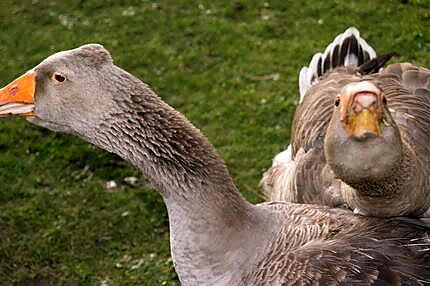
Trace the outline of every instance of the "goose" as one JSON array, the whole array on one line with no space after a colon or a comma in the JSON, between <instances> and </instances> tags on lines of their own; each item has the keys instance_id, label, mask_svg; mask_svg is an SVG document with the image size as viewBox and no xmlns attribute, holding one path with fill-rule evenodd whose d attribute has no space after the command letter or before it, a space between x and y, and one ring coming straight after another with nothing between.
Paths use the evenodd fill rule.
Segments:
<instances>
[{"instance_id":1,"label":"goose","mask_svg":"<svg viewBox=\"0 0 430 286\"><path fill-rule=\"evenodd\" d=\"M323 206L276 202L253 205L245 200L235 186L224 163L208 140L180 113L161 100L149 86L114 64L110 53L100 44L88 44L74 49L54 54L0 90L0 117L25 116L32 123L55 131L73 134L107 151L115 153L138 168L162 197L168 210L172 259L182 285L338 285L422 285L430 282L430 262L428 233L429 227L427 222L409 219L379 219L354 216L350 211Z\"/></svg>"},{"instance_id":2,"label":"goose","mask_svg":"<svg viewBox=\"0 0 430 286\"><path fill-rule=\"evenodd\" d=\"M381 68L394 54L389 54L377 57L375 51L361 38L358 30L352 27L336 37L324 52L314 55L308 67L301 68L299 79L300 91L300 102L294 115L290 147L276 156L271 167L263 176L261 184L270 200L284 200L289 202L323 204L335 207L347 207L362 215L382 217L402 216L425 217L430 214L430 132L430 70L408 63L397 63Z\"/></svg>"}]
</instances>

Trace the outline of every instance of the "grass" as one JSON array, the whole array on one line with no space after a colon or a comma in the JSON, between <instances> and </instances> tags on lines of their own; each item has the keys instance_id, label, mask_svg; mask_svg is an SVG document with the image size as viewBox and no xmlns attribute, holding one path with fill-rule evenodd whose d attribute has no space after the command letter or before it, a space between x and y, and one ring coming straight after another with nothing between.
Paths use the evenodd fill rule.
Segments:
<instances>
[{"instance_id":1,"label":"grass","mask_svg":"<svg viewBox=\"0 0 430 286\"><path fill-rule=\"evenodd\" d=\"M254 203L262 200L258 182L264 169L270 165L272 156L285 148L288 142L290 124L297 101L297 74L302 65L307 64L313 54L321 50L339 33L353 24L379 53L395 51L401 55L395 60L408 61L430 67L430 3L426 0L410 0L406 5L397 1L185 1L134 1L118 0L18 1L6 0L0 2L0 82L4 85L54 52L92 42L102 43L110 50L117 64L150 84L170 104L182 112L209 137L229 166L231 173L245 197ZM147 187L137 171L118 158L71 136L53 133L31 125L22 119L0 120L0 285L179 285L169 254L167 213L158 194ZM124 182L124 177L139 177L139 185L131 187ZM111 189L104 187L109 180L116 180L118 187Z\"/></svg>"}]
</instances>

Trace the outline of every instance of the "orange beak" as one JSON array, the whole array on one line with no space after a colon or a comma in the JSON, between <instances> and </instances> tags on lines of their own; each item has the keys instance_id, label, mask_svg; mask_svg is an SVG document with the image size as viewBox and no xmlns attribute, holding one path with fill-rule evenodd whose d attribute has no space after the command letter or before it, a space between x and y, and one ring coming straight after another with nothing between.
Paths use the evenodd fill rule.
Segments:
<instances>
[{"instance_id":1,"label":"orange beak","mask_svg":"<svg viewBox=\"0 0 430 286\"><path fill-rule=\"evenodd\" d=\"M6 86L0 90L0 117L19 116L34 116L34 97L36 81L36 77L35 72L31 70L10 83Z\"/></svg>"},{"instance_id":2,"label":"orange beak","mask_svg":"<svg viewBox=\"0 0 430 286\"><path fill-rule=\"evenodd\" d=\"M382 99L384 95L382 93L373 83L367 82L351 83L344 88L340 95L341 101L341 120L349 136L359 139L364 139L369 137L375 137L381 135L382 131L381 129L382 113Z\"/></svg>"},{"instance_id":3,"label":"orange beak","mask_svg":"<svg viewBox=\"0 0 430 286\"><path fill-rule=\"evenodd\" d=\"M365 134L373 134L376 136L382 134L379 125L379 116L377 112L368 110L369 109L365 109L358 113L351 116L349 124L346 125L348 133L353 136L359 138Z\"/></svg>"}]
</instances>

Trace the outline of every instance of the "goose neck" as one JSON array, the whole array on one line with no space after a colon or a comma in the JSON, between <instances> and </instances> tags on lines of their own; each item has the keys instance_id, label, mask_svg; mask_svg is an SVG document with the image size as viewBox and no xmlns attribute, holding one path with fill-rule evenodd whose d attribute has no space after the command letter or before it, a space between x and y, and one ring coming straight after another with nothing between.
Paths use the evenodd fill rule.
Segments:
<instances>
[{"instance_id":1,"label":"goose neck","mask_svg":"<svg viewBox=\"0 0 430 286\"><path fill-rule=\"evenodd\" d=\"M184 285L203 285L213 280L213 285L229 285L241 274L237 267L247 265L249 257L255 255L255 243L266 235L266 231L254 231L264 224L267 216L261 214L239 194L224 163L206 138L178 112L165 103L144 84L131 78L126 77L130 82L126 85L121 81L122 89L116 90L115 103L91 138L93 143L120 156L141 170L143 174L162 196L168 210L170 229L172 255L178 275Z\"/></svg>"}]
</instances>

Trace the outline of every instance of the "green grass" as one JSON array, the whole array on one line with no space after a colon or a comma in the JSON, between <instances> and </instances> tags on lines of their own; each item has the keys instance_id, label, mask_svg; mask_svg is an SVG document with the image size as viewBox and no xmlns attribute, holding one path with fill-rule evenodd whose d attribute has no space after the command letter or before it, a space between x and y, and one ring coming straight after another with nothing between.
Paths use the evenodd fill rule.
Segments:
<instances>
[{"instance_id":1,"label":"green grass","mask_svg":"<svg viewBox=\"0 0 430 286\"><path fill-rule=\"evenodd\" d=\"M170 104L182 112L207 135L222 155L241 191L252 203L263 200L258 185L262 172L270 165L272 156L285 148L288 142L290 124L297 100L297 74L302 65L307 64L313 54L321 50L339 33L353 24L379 53L395 51L401 55L395 60L408 61L430 67L430 4L428 0L410 0L406 5L396 1L235 1L130 1L123 0L15 1L0 1L0 84L5 84L54 52L92 42L101 43L110 50L117 64L147 82ZM0 285L179 285L170 260L168 238L168 218L162 201L156 192L147 188L136 170L118 158L68 135L56 134L31 125L21 118L0 120ZM139 176L139 187L130 187L122 182L126 176ZM118 188L108 191L104 184L109 180L117 180ZM257 80L262 76L278 74L279 80Z\"/></svg>"}]
</instances>

